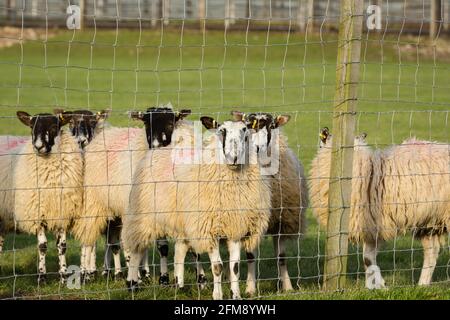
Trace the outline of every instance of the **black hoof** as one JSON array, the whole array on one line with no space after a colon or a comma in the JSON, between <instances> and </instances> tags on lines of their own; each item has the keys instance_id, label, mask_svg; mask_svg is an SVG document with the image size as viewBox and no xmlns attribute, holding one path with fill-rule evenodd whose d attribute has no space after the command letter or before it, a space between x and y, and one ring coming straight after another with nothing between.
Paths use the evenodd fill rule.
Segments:
<instances>
[{"instance_id":1,"label":"black hoof","mask_svg":"<svg viewBox=\"0 0 450 320\"><path fill-rule=\"evenodd\" d=\"M161 285L168 286L169 284L169 277L168 273L164 273L166 274L161 274L159 278L159 284Z\"/></svg>"},{"instance_id":2,"label":"black hoof","mask_svg":"<svg viewBox=\"0 0 450 320\"><path fill-rule=\"evenodd\" d=\"M140 269L140 277L143 278L148 277L149 275L149 274L146 270L142 269L141 271Z\"/></svg>"},{"instance_id":3,"label":"black hoof","mask_svg":"<svg viewBox=\"0 0 450 320\"><path fill-rule=\"evenodd\" d=\"M200 284L205 284L207 283L207 279L205 275L204 274L200 274L197 278L197 283Z\"/></svg>"},{"instance_id":4,"label":"black hoof","mask_svg":"<svg viewBox=\"0 0 450 320\"><path fill-rule=\"evenodd\" d=\"M122 272L123 271L121 271L117 272L114 276L114 278L117 282L117 280L120 280L124 278L124 276Z\"/></svg>"},{"instance_id":5,"label":"black hoof","mask_svg":"<svg viewBox=\"0 0 450 320\"><path fill-rule=\"evenodd\" d=\"M200 274L197 278L197 283L200 289L204 289L206 288L207 280L206 276L204 274Z\"/></svg>"},{"instance_id":6,"label":"black hoof","mask_svg":"<svg viewBox=\"0 0 450 320\"><path fill-rule=\"evenodd\" d=\"M106 279L108 279L110 275L110 271L105 270L103 271L102 272L102 277Z\"/></svg>"},{"instance_id":7,"label":"black hoof","mask_svg":"<svg viewBox=\"0 0 450 320\"><path fill-rule=\"evenodd\" d=\"M140 289L139 288L138 282L132 280L130 281L126 281L126 283L128 290L131 294L131 292L136 292Z\"/></svg>"},{"instance_id":8,"label":"black hoof","mask_svg":"<svg viewBox=\"0 0 450 320\"><path fill-rule=\"evenodd\" d=\"M97 273L97 271L93 271L95 272L85 272L81 274L81 279L83 283L89 283L95 280Z\"/></svg>"},{"instance_id":9,"label":"black hoof","mask_svg":"<svg viewBox=\"0 0 450 320\"><path fill-rule=\"evenodd\" d=\"M142 270L140 274L141 275L140 280L141 278L142 282L147 283L147 284L151 282L151 277L150 273L145 271L146 270Z\"/></svg>"},{"instance_id":10,"label":"black hoof","mask_svg":"<svg viewBox=\"0 0 450 320\"><path fill-rule=\"evenodd\" d=\"M37 280L39 285L45 285L47 282L47 278L46 274L39 274Z\"/></svg>"},{"instance_id":11,"label":"black hoof","mask_svg":"<svg viewBox=\"0 0 450 320\"><path fill-rule=\"evenodd\" d=\"M68 274L66 273L60 273L60 283L63 284L67 283Z\"/></svg>"}]
</instances>

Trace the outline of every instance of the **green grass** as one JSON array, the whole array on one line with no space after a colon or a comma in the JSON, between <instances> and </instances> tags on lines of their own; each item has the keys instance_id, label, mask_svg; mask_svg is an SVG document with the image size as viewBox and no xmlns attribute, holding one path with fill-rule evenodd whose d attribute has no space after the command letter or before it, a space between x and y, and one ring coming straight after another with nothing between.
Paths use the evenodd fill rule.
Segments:
<instances>
[{"instance_id":1,"label":"green grass","mask_svg":"<svg viewBox=\"0 0 450 320\"><path fill-rule=\"evenodd\" d=\"M212 114L221 119L227 118L230 110L284 112L294 116L285 129L289 141L307 170L317 149L317 135L319 127L330 126L334 92L337 45L336 33L325 33L322 39L315 35L305 40L305 34L280 32L249 32L237 32L208 31L204 34L198 31L172 28L164 30L145 30L140 34L134 30L86 30L75 34L62 30L47 42L33 41L0 50L0 134L28 134L27 129L14 118L18 108L33 113L51 110L57 106L68 109L89 108L96 110L110 108L114 111L110 121L115 125L138 125L127 120L125 111L171 101L176 108L189 107L195 114L190 118L195 119L201 114ZM450 75L447 61L433 58L433 54L414 49L418 38L401 37L399 47L396 37L389 36L382 42L375 36L363 42L363 63L361 68L358 110L358 131L368 132L368 143L378 146L399 142L410 136L448 142L449 128L447 119L450 96ZM289 295L277 294L275 277L277 273L270 239L265 239L261 246L259 295L266 298L299 299L449 299L448 281L450 272L448 246L440 255L434 281L439 283L429 288L415 288L422 261L421 245L409 237L402 237L383 245L378 260L389 289L371 292L364 289L364 271L361 257L362 247L350 246L348 288L344 293L321 293L320 288L324 249L324 236L308 209L309 226L307 236L298 244L293 242L288 249L288 264L293 283L299 282L300 289ZM60 287L56 279L39 288L36 284L36 240L31 235L9 235L0 262L0 297L86 299L127 299L132 297L124 290L124 281L99 279L77 291ZM135 297L140 299L211 298L211 288L200 294L194 285L180 292L170 288L160 288L155 281ZM56 243L51 238L47 260L49 271L57 271ZM69 239L68 264L79 264L79 244ZM194 283L194 267L187 266L186 283ZM158 256L152 247L154 273L158 273ZM98 263L102 262L103 242L99 244ZM432 46L426 40L420 39L421 49ZM447 47L450 42L443 38L437 46ZM245 279L246 265L242 263L241 279ZM413 44L413 50L404 49L407 43Z\"/></svg>"}]
</instances>

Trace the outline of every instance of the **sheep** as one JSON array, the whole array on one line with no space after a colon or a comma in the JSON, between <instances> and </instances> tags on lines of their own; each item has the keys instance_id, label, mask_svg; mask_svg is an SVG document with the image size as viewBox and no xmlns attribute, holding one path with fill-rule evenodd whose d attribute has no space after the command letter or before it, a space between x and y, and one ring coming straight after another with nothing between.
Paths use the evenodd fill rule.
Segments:
<instances>
[{"instance_id":1,"label":"sheep","mask_svg":"<svg viewBox=\"0 0 450 320\"><path fill-rule=\"evenodd\" d=\"M366 288L378 289L386 286L376 261L378 243L389 240L412 231L414 236L420 239L424 248L424 261L418 285L426 285L430 284L440 247L439 237L448 231L450 203L449 145L435 142L408 139L399 145L395 145L383 150L372 150L366 145L365 134L355 137L353 161L351 204L351 210L349 220L349 239L356 243L363 243L364 264L366 269ZM311 200L314 212L322 226L326 227L328 215L328 190L331 155L331 137L326 129L321 132L322 146L312 163L310 184Z\"/></svg>"},{"instance_id":2,"label":"sheep","mask_svg":"<svg viewBox=\"0 0 450 320\"><path fill-rule=\"evenodd\" d=\"M85 149L85 172L84 183L85 191L84 195L85 205L82 216L75 223L73 227L75 238L82 243L81 264L82 272L88 275L96 272L95 261L95 243L110 223L109 232L114 234L114 244L110 247L114 255L115 269L115 277L121 277L120 254L120 247L119 242L122 217L127 207L132 175L138 162L145 154L147 149L170 144L175 123L190 114L190 110L183 110L177 113L169 105L165 107L149 108L146 113L140 112L132 112L130 117L144 122L145 130L138 128L109 128L96 135L89 145ZM160 283L164 284L168 282L167 262L168 247L166 242L160 240L161 267Z\"/></svg>"},{"instance_id":3,"label":"sheep","mask_svg":"<svg viewBox=\"0 0 450 320\"><path fill-rule=\"evenodd\" d=\"M272 198L271 207L271 217L266 235L272 235L275 252L277 259L282 291L288 291L293 289L288 272L285 256L286 240L299 240L306 231L306 218L305 213L308 206L308 190L303 167L293 151L288 146L286 136L280 131L280 127L286 124L291 118L287 115L280 115L275 117L267 113L257 113L245 114L235 110L232 114L236 120L244 120L250 129L254 130L252 141L258 150L258 163L265 168L273 167L267 173L271 181ZM255 258L256 252L247 252L248 270L246 293L251 296L256 293L256 269Z\"/></svg>"},{"instance_id":4,"label":"sheep","mask_svg":"<svg viewBox=\"0 0 450 320\"><path fill-rule=\"evenodd\" d=\"M83 202L83 160L78 144L68 131L61 128L71 121L72 116L60 114L56 115L43 113L32 116L25 112L19 110L16 115L22 123L31 128L31 139L13 155L14 171L13 169L14 211L15 224L18 231L37 235L39 252L38 283L45 282L46 274L46 268L45 259L47 248L46 230L56 233L59 262L59 274L63 283L67 272L65 255L66 247L66 232L81 210Z\"/></svg>"},{"instance_id":5,"label":"sheep","mask_svg":"<svg viewBox=\"0 0 450 320\"><path fill-rule=\"evenodd\" d=\"M0 253L3 249L5 235L9 232L14 231L15 226L14 219L14 203L13 180L14 157L25 144L29 142L30 138L28 137L2 136L0 138Z\"/></svg>"},{"instance_id":6,"label":"sheep","mask_svg":"<svg viewBox=\"0 0 450 320\"><path fill-rule=\"evenodd\" d=\"M30 140L30 137L14 136L0 136L0 253L3 248L4 237L6 233L14 231L13 196L13 183L12 179L13 165L13 161L14 154L17 154L20 148ZM69 112L59 109L55 109L54 114L72 115L69 122L69 127L72 134L77 140L81 149L89 142L101 126L102 127L106 112L105 111L99 112L95 115L90 110L77 110Z\"/></svg>"},{"instance_id":7,"label":"sheep","mask_svg":"<svg viewBox=\"0 0 450 320\"><path fill-rule=\"evenodd\" d=\"M270 216L270 183L261 177L259 166L252 159L254 153L247 150L249 131L243 121L229 121L219 124L211 117L201 117L202 124L208 129L215 129L203 141L201 156L202 162L191 164L178 164L171 161L171 149L165 148L149 151L139 164L133 179L133 186L130 193L130 204L124 220L123 237L124 246L132 252L127 279L127 286L132 291L138 288L138 266L144 249L156 239L163 236L168 236L177 240L174 260L176 284L180 287L184 287L183 268L185 256L190 246L198 255L207 251L212 265L214 284L213 299L222 299L221 277L223 268L219 250L219 239L226 239L230 256L231 283L232 299L240 299L239 280L239 266L241 242L246 251L252 251L259 243L262 235L266 232Z\"/></svg>"}]
</instances>

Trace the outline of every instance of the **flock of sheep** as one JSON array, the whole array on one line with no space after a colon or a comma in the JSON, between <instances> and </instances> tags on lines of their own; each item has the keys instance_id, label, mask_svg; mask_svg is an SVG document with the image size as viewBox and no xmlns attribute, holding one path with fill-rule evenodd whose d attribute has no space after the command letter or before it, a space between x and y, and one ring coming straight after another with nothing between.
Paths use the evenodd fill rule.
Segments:
<instances>
[{"instance_id":1,"label":"flock of sheep","mask_svg":"<svg viewBox=\"0 0 450 320\"><path fill-rule=\"evenodd\" d=\"M58 109L52 114L29 115L25 112L17 112L18 119L31 129L31 137L0 136L0 251L7 233L16 231L36 235L38 240L38 282L45 281L46 271L47 231L56 235L61 281L65 281L67 275L66 250L66 235L69 231L81 245L80 267L86 280L96 273L96 242L105 233L107 245L103 269L106 274L114 263L114 276L122 276L121 247L125 253L127 268L127 287L135 291L150 273L147 254L149 246L156 245L160 254L160 284L169 284L168 255L168 238L175 241L174 264L175 283L180 288L184 286L184 260L190 250L195 258L198 284L202 289L208 279L199 258L203 252L209 255L213 280L213 299L222 299L222 274L224 269L219 249L221 243L226 243L229 253L229 279L233 299L240 299L239 266L241 249L245 249L248 267L246 293L251 296L256 293L256 264L258 245L264 235L272 235L282 290L293 290L285 260L286 241L298 238L306 232L305 210L310 205L323 228L327 225L332 136L326 127L320 132L320 147L313 161L308 180L295 153L288 147L286 138L280 129L291 118L286 115L232 112L232 119L220 123L206 115L199 119L207 130L198 142L195 123L187 120L190 110L175 111L170 104L130 114L131 118L144 122L144 128L119 128L106 125L107 111L95 113L85 110L65 112ZM363 244L367 288L381 288L385 285L375 258L380 242L411 232L423 242L424 262L419 284L430 284L440 248L440 238L447 234L450 223L450 148L448 144L411 139L385 149L373 149L366 144L365 134L355 137L349 234L352 241ZM178 152L183 159L198 161L173 161ZM277 169L274 173L267 169L275 164ZM200 144L199 154L192 147Z\"/></svg>"}]
</instances>

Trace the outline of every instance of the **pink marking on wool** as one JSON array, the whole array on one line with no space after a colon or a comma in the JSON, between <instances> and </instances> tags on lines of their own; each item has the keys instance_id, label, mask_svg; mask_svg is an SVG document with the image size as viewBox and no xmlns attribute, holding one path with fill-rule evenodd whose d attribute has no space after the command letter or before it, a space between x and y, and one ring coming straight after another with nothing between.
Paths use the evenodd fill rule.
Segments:
<instances>
[{"instance_id":1,"label":"pink marking on wool","mask_svg":"<svg viewBox=\"0 0 450 320\"><path fill-rule=\"evenodd\" d=\"M23 145L29 141L29 137L9 136L2 136L0 140L0 154L8 154L8 151Z\"/></svg>"},{"instance_id":2,"label":"pink marking on wool","mask_svg":"<svg viewBox=\"0 0 450 320\"><path fill-rule=\"evenodd\" d=\"M107 140L108 162L114 162L121 153L129 151L129 150L134 151L138 151L133 149L132 143L129 143L135 139L140 133L141 135L143 129L137 128L128 128L130 129L116 136L111 137L112 142Z\"/></svg>"}]
</instances>

